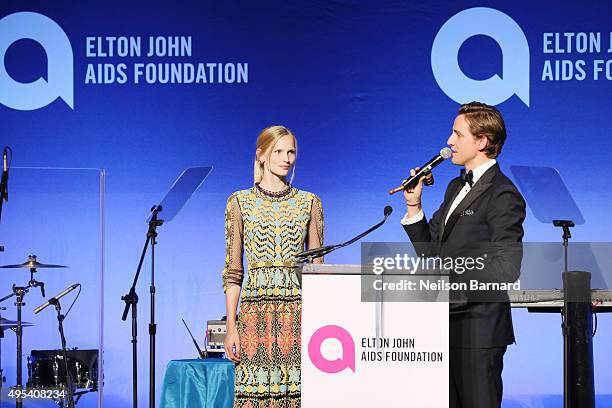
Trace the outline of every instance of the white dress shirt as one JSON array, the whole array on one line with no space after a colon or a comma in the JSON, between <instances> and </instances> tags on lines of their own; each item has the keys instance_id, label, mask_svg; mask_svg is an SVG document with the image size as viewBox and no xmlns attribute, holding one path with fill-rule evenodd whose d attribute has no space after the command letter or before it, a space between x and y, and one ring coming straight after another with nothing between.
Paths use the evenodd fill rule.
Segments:
<instances>
[{"instance_id":1,"label":"white dress shirt","mask_svg":"<svg viewBox=\"0 0 612 408\"><path fill-rule=\"evenodd\" d=\"M444 222L446 223L450 217L454 210L461 202L472 188L467 182L461 190L454 200L447 214ZM472 170L473 176L473 184L475 184L486 171L497 163L495 159L491 159ZM424 218L424 212L421 210L420 212L412 217L409 217L407 211L401 222L402 225L410 225L416 223L420 221Z\"/></svg>"}]
</instances>

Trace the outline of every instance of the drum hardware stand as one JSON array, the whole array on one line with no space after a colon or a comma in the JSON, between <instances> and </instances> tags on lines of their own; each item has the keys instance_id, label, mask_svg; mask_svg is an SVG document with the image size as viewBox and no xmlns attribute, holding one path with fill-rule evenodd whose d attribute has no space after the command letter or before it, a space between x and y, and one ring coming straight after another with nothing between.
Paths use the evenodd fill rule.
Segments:
<instances>
[{"instance_id":1,"label":"drum hardware stand","mask_svg":"<svg viewBox=\"0 0 612 408\"><path fill-rule=\"evenodd\" d=\"M26 305L24 301L25 294L29 292L30 288L39 287L41 291L42 296L45 297L45 292L44 283L35 279L33 274L37 272L37 268L66 268L62 265L44 264L38 262L36 255L29 255L28 259L25 263L13 265L2 265L0 268L26 268L30 270L30 279L27 286L21 287L13 284L12 289L12 293L0 299L0 303L14 296L16 297L15 306L17 306L17 326L10 329L15 332L17 337L16 363L16 371L17 383L15 387L22 389L22 354L23 334L22 307ZM22 408L23 402L20 398L16 398L16 408Z\"/></svg>"},{"instance_id":2,"label":"drum hardware stand","mask_svg":"<svg viewBox=\"0 0 612 408\"><path fill-rule=\"evenodd\" d=\"M22 379L22 360L23 328L21 324L22 320L22 306L27 305L23 301L24 295L29 292L29 287L19 287L14 284L12 285L13 293L0 300L0 302L15 295L16 299L15 306L17 306L17 320L18 324L17 327L12 329L16 334L17 340L16 359L17 363L16 372L17 381L16 386L19 390L23 388ZM16 408L21 408L23 405L22 399L18 398L16 400Z\"/></svg>"},{"instance_id":3,"label":"drum hardware stand","mask_svg":"<svg viewBox=\"0 0 612 408\"><path fill-rule=\"evenodd\" d=\"M138 297L136 293L136 286L147 249L151 244L151 283L150 290L151 312L149 328L150 343L149 403L150 408L155 408L155 337L156 333L155 314L155 286L154 282L155 260L155 249L157 233L155 229L163 224L163 220L158 220L158 213L162 211L162 206L156 205L151 208L151 217L149 224L146 241L141 255L136 274L131 287L129 293L121 298L125 303L124 311L122 316L122 320L126 321L128 312L131 307L132 333L133 381L133 407L137 408L137 309Z\"/></svg>"},{"instance_id":4,"label":"drum hardware stand","mask_svg":"<svg viewBox=\"0 0 612 408\"><path fill-rule=\"evenodd\" d=\"M14 296L16 297L15 306L17 306L17 327L11 329L16 333L17 339L16 362L16 372L17 382L16 386L18 389L22 389L22 350L23 338L22 315L22 307L26 305L24 301L25 294L28 293L31 287L40 287L44 295L44 283L36 281L33 277L34 268L31 269L31 277L30 281L26 287L20 287L13 284L12 288L14 292L0 299L0 303ZM16 398L16 408L22 408L22 402L20 398Z\"/></svg>"}]
</instances>

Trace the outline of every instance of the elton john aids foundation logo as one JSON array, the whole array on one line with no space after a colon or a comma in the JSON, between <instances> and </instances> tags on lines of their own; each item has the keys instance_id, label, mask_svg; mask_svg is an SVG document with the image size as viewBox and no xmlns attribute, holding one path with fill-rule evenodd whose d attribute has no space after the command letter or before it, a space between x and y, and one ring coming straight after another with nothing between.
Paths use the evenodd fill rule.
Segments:
<instances>
[{"instance_id":1,"label":"elton john aids foundation logo","mask_svg":"<svg viewBox=\"0 0 612 408\"><path fill-rule=\"evenodd\" d=\"M315 367L323 372L331 374L339 373L347 368L355 372L355 345L352 337L349 332L340 326L332 325L328 325L318 329L311 337L308 346L308 351L310 359ZM321 350L322 343L328 339L335 339L340 342L342 349L342 357L335 360L329 360L322 355Z\"/></svg>"},{"instance_id":2,"label":"elton john aids foundation logo","mask_svg":"<svg viewBox=\"0 0 612 408\"><path fill-rule=\"evenodd\" d=\"M26 111L39 109L48 105L59 97L71 108L74 109L73 92L73 51L69 40L62 28L52 20L45 16L34 12L19 12L0 18L0 103L10 108ZM46 81L42 76L30 83L22 83L14 80L8 73L4 62L6 53L9 47L15 42L24 39L29 39L39 43L46 52L48 72Z\"/></svg>"},{"instance_id":3,"label":"elton john aids foundation logo","mask_svg":"<svg viewBox=\"0 0 612 408\"><path fill-rule=\"evenodd\" d=\"M497 10L489 8L478 7L462 11L452 17L441 27L434 40L431 53L431 63L434 76L442 91L449 97L458 103L465 103L476 100L495 105L502 103L515 94L529 107L529 48L527 40L520 26L509 16ZM477 80L467 77L462 71L459 65L458 58L459 51L463 43L468 39L477 35L483 35L492 38L499 46L502 52L502 78L497 73L484 80Z\"/></svg>"}]
</instances>

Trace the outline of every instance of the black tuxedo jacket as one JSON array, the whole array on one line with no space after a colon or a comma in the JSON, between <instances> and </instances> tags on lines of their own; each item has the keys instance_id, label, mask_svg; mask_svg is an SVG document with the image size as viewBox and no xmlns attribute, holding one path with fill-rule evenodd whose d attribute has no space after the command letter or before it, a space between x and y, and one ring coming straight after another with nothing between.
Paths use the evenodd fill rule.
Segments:
<instances>
[{"instance_id":1,"label":"black tuxedo jacket","mask_svg":"<svg viewBox=\"0 0 612 408\"><path fill-rule=\"evenodd\" d=\"M462 188L462 183L459 177L452 180L447 188L443 203L429 221L425 219L404 228L418 252L427 243L427 255L434 255L442 257L475 256L482 255L482 248L486 246L488 254L486 266L483 270L466 272L460 275L451 272L450 282L474 280L492 282L514 282L519 278L522 253L520 245L523 235L523 223L525 216L525 201L513 183L500 170L497 163L483 174L453 212L445 225L444 221L452 203ZM505 346L515 341L513 331L510 306L506 292L493 294L494 299L487 301L465 294L468 300L461 305L451 304L449 320L449 344L451 348L484 348Z\"/></svg>"}]
</instances>

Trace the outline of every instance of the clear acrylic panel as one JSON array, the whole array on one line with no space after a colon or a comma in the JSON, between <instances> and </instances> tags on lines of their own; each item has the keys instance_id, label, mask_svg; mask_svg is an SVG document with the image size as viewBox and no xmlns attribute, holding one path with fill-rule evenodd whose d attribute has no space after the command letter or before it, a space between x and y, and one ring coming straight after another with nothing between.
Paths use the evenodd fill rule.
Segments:
<instances>
[{"instance_id":1,"label":"clear acrylic panel","mask_svg":"<svg viewBox=\"0 0 612 408\"><path fill-rule=\"evenodd\" d=\"M174 218L204 181L208 175L213 170L211 165L206 167L192 167L184 170L175 181L166 195L157 206L162 208L157 219L169 222ZM147 219L147 224L152 219L150 215Z\"/></svg>"},{"instance_id":2,"label":"clear acrylic panel","mask_svg":"<svg viewBox=\"0 0 612 408\"><path fill-rule=\"evenodd\" d=\"M574 199L557 170L551 167L531 166L509 166L512 172L518 185L535 217L542 223L551 223L555 220L571 220L577 225L585 224L585 220Z\"/></svg>"},{"instance_id":3,"label":"clear acrylic panel","mask_svg":"<svg viewBox=\"0 0 612 408\"><path fill-rule=\"evenodd\" d=\"M80 408L100 407L102 399L103 352L104 204L105 172L101 169L20 168L14 167L11 171L9 186L9 201L5 203L0 224L0 244L6 248L0 255L0 265L20 264L27 261L29 255L36 255L39 263L65 265L67 268L38 268L33 275L34 280L44 283L45 295L43 299L40 287L33 287L25 294L21 320L34 324L23 329L22 367L22 383L43 388L53 386L53 358L36 350L47 351L61 349L56 309L52 306L35 314L34 309L73 284L82 284L80 294L64 321L64 330L68 350L78 348L88 358L98 350L97 374L92 365L69 357L69 371L76 371L81 391L93 387L97 378L96 391L85 393L78 402ZM14 331L5 329L2 341L1 362L6 380L2 388L2 407L15 406L15 399L8 396L9 387L16 385L17 340ZM26 268L2 268L0 272L0 297L11 294L13 285L27 287L31 278L31 270ZM17 320L17 308L13 297L0 303L2 318ZM58 406L51 400L27 398L23 400L23 407ZM66 314L79 291L75 290L60 299L61 313ZM36 358L28 365L28 359L33 353ZM88 353L83 350L95 350Z\"/></svg>"}]
</instances>

